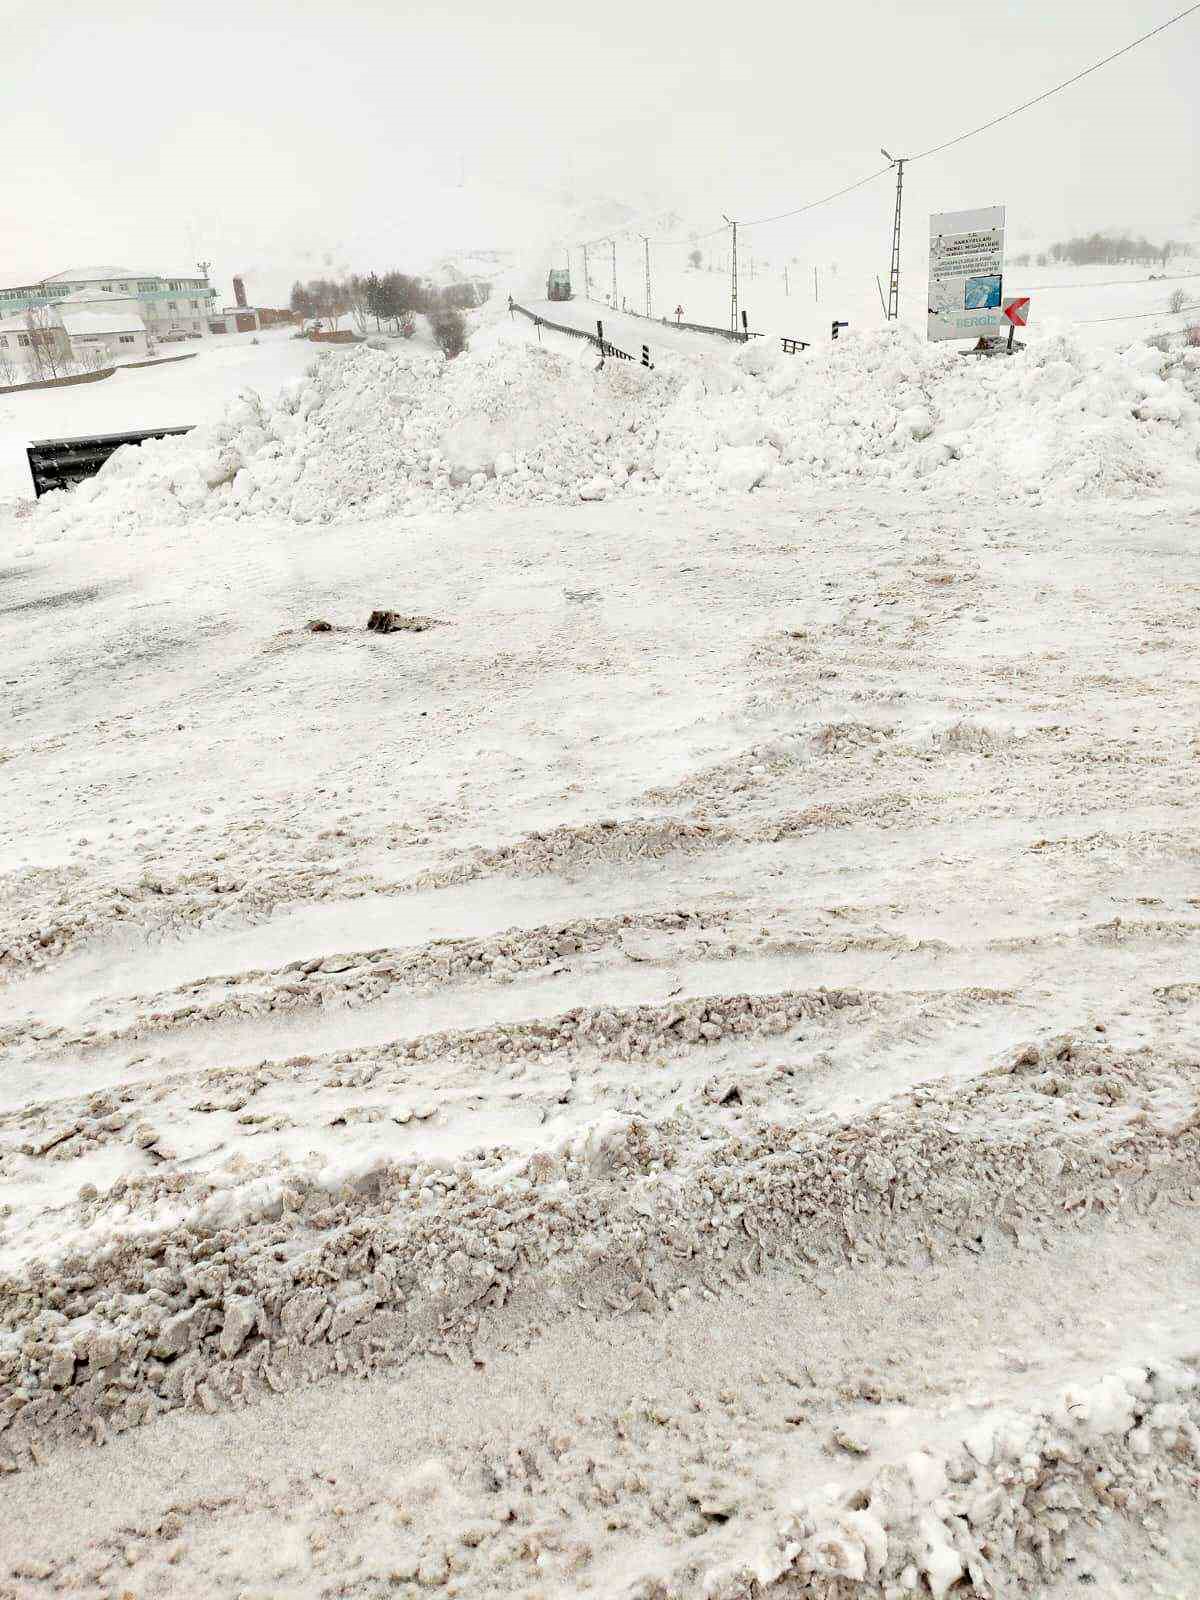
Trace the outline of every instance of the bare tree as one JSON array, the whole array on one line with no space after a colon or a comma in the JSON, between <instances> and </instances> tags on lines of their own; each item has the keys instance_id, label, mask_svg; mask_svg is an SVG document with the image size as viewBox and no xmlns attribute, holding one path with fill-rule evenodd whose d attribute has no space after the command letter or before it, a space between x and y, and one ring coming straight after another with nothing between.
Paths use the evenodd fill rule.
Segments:
<instances>
[{"instance_id":1,"label":"bare tree","mask_svg":"<svg viewBox=\"0 0 1200 1600\"><path fill-rule=\"evenodd\" d=\"M0 386L9 386L18 383L22 374L22 370L6 343L0 346Z\"/></svg>"},{"instance_id":2,"label":"bare tree","mask_svg":"<svg viewBox=\"0 0 1200 1600\"><path fill-rule=\"evenodd\" d=\"M352 316L356 330L361 336L368 332L368 318L373 309L372 280L355 273L347 279L342 288Z\"/></svg>"},{"instance_id":3,"label":"bare tree","mask_svg":"<svg viewBox=\"0 0 1200 1600\"><path fill-rule=\"evenodd\" d=\"M29 308L24 317L29 342L31 367L35 370L40 378L55 378L66 374L70 366L69 358L64 354L61 326L54 320L49 307Z\"/></svg>"},{"instance_id":4,"label":"bare tree","mask_svg":"<svg viewBox=\"0 0 1200 1600\"><path fill-rule=\"evenodd\" d=\"M1180 285L1169 294L1167 305L1168 313L1177 314L1183 311L1187 303L1186 293Z\"/></svg>"},{"instance_id":5,"label":"bare tree","mask_svg":"<svg viewBox=\"0 0 1200 1600\"><path fill-rule=\"evenodd\" d=\"M692 267L698 270L701 265L702 259L702 253L699 248L695 248L688 254L688 260Z\"/></svg>"},{"instance_id":6,"label":"bare tree","mask_svg":"<svg viewBox=\"0 0 1200 1600\"><path fill-rule=\"evenodd\" d=\"M330 331L336 331L339 320L346 312L348 308L347 296L343 286L340 282L330 279L318 279L307 285L314 298L316 314L328 323Z\"/></svg>"}]
</instances>

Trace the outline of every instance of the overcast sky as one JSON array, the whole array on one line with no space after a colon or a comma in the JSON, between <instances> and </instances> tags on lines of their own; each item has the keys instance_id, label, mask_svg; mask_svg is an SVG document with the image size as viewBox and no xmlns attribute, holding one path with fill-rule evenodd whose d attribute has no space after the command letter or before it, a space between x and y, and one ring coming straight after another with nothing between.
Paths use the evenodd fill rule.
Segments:
<instances>
[{"instance_id":1,"label":"overcast sky","mask_svg":"<svg viewBox=\"0 0 1200 1600\"><path fill-rule=\"evenodd\" d=\"M618 0L588 8L531 0L517 6L248 0L47 9L43 0L0 0L6 128L0 174L0 276L39 275L94 261L168 272L210 257L219 283L235 271L260 272L259 299L322 265L424 267L436 250L521 243L556 190L673 203L698 224L770 214L824 194L881 166L880 144L902 154L933 145L1048 87L1168 17L1184 0L1017 0L971 7L958 0L720 5ZM913 167L907 181L911 246L922 249L928 211L1006 202L1011 236L1057 234L1113 224L1178 225L1200 211L1200 12L1087 80L996 130ZM890 199L886 183L804 219L762 230L755 242L764 252L846 248L847 239L885 237Z\"/></svg>"}]
</instances>

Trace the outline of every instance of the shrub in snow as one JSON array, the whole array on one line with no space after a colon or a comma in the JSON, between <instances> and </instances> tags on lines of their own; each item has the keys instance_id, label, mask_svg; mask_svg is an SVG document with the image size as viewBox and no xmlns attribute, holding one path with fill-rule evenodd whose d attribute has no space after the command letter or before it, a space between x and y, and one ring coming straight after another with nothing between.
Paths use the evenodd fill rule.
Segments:
<instances>
[{"instance_id":1,"label":"shrub in snow","mask_svg":"<svg viewBox=\"0 0 1200 1600\"><path fill-rule=\"evenodd\" d=\"M447 359L452 359L463 352L467 345L467 337L465 320L460 310L451 308L434 311L429 318L435 339Z\"/></svg>"}]
</instances>

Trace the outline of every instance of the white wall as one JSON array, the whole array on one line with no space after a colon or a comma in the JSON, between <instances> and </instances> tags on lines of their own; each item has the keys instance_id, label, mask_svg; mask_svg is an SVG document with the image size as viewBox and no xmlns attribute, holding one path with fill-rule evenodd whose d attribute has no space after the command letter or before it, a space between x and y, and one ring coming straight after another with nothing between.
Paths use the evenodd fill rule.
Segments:
<instances>
[{"instance_id":1,"label":"white wall","mask_svg":"<svg viewBox=\"0 0 1200 1600\"><path fill-rule=\"evenodd\" d=\"M101 350L110 364L133 360L143 359L149 354L146 331L77 336L71 340L72 353L80 358L90 351Z\"/></svg>"}]
</instances>

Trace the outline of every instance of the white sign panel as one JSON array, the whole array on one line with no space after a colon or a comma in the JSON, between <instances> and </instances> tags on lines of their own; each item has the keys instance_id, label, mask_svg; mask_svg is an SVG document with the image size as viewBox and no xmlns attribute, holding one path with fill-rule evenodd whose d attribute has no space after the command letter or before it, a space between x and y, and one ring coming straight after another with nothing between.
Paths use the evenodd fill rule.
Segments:
<instances>
[{"instance_id":1,"label":"white sign panel","mask_svg":"<svg viewBox=\"0 0 1200 1600\"><path fill-rule=\"evenodd\" d=\"M992 337L1009 327L1002 314L1002 298L1005 210L1002 206L930 216L928 338L932 340Z\"/></svg>"}]
</instances>

